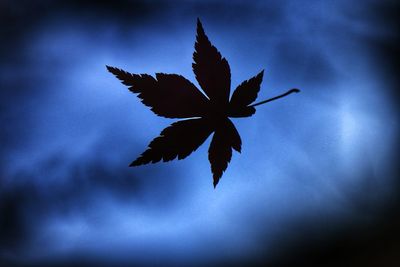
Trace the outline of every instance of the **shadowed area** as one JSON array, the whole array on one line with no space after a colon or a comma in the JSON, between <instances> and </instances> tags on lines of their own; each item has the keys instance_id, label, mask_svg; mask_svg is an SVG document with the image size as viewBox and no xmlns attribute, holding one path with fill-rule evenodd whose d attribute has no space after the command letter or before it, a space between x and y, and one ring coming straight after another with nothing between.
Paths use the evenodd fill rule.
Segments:
<instances>
[{"instance_id":1,"label":"shadowed area","mask_svg":"<svg viewBox=\"0 0 400 267\"><path fill-rule=\"evenodd\" d=\"M395 266L399 244L399 173L397 161L399 157L398 36L397 30L399 5L392 1L317 1L121 1L111 4L105 1L0 1L0 8L0 91L0 266L155 266L220 265L325 266ZM230 65L231 93L246 80L257 85L259 76L252 77L264 69L260 91L256 86L253 93L259 101L272 98L294 87L302 92L256 107L257 111L252 117L232 120L241 138L241 154L234 153L217 189L213 189L207 152L212 138L206 138L205 144L183 160L128 168L129 164L162 130L176 121L158 117L105 69L105 65L113 66L138 74L146 73L158 80L156 73L177 73L201 89L192 70L193 52L196 39L196 17L200 18L207 36L218 49ZM245 110L241 115L250 114L252 110Z\"/></svg>"}]
</instances>

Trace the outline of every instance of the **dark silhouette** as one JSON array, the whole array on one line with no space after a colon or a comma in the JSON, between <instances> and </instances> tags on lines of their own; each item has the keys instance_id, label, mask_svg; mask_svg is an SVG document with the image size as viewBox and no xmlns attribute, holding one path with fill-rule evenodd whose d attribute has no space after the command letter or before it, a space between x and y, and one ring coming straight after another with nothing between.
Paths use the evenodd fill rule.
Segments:
<instances>
[{"instance_id":1,"label":"dark silhouette","mask_svg":"<svg viewBox=\"0 0 400 267\"><path fill-rule=\"evenodd\" d=\"M229 102L231 77L229 63L211 43L205 33L199 18L197 24L197 33L192 67L197 80L205 95L198 90L196 86L182 76L173 74L156 73L156 77L145 74L132 74L120 69L108 66L107 69L126 85L129 86L129 90L137 94L144 104L150 107L155 114L168 118L189 118L174 123L162 131L160 135L150 142L147 150L129 166L135 166L162 161L169 161L176 158L183 159L197 149L207 138L210 134L214 133L209 149L209 159L213 176L213 183L215 187L230 162L232 154L232 148L239 152L241 151L241 140L238 132L229 117L249 117L255 113L255 106L283 97L294 92L299 92L299 89L292 89L284 94L258 103L252 104L256 99L259 91L263 76L263 71L254 77L241 83L234 91Z\"/></svg>"}]
</instances>

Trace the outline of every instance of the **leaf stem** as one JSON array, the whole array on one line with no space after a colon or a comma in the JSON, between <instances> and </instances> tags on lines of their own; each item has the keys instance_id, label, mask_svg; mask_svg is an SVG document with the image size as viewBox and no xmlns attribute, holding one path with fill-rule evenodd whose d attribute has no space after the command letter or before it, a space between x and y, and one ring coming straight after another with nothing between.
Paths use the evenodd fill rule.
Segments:
<instances>
[{"instance_id":1,"label":"leaf stem","mask_svg":"<svg viewBox=\"0 0 400 267\"><path fill-rule=\"evenodd\" d=\"M250 107L253 107L267 103L286 96L292 93L296 93L300 92L300 90L296 88L294 88L290 90L283 94L277 96L260 102L250 105Z\"/></svg>"}]
</instances>

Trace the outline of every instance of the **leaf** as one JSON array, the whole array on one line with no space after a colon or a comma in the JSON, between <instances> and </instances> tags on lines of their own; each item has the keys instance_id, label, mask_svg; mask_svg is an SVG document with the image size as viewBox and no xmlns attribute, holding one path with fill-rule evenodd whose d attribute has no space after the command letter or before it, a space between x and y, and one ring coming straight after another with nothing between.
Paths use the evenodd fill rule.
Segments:
<instances>
[{"instance_id":1,"label":"leaf","mask_svg":"<svg viewBox=\"0 0 400 267\"><path fill-rule=\"evenodd\" d=\"M208 152L208 156L211 166L214 187L217 185L223 173L227 168L232 156L232 148L239 152L241 151L241 139L235 127L228 117L248 117L255 113L254 107L277 99L299 90L293 89L284 94L258 103L251 104L256 100L263 77L263 71L250 79L243 82L236 88L229 102L231 77L229 64L226 59L222 57L216 47L212 45L207 36L199 19L197 19L197 33L192 67L197 80L207 97L189 81L180 75L172 74L156 73L156 77L145 74L133 74L117 68L107 66L107 69L126 85L128 86L130 91L137 94L144 104L150 107L155 114L169 118L193 118L176 122L163 130L160 135L151 141L147 150L129 165L135 166L162 161L169 161L177 158L182 159L188 156L202 144L213 131L214 133Z\"/></svg>"},{"instance_id":2,"label":"leaf","mask_svg":"<svg viewBox=\"0 0 400 267\"><path fill-rule=\"evenodd\" d=\"M189 81L180 75L172 74L157 73L155 78L146 74L132 74L120 69L108 66L107 69L126 85L129 86L129 90L134 93L137 93L139 97L145 105L150 107L153 112L158 115L169 118L179 118L198 117L203 116L207 107L208 99Z\"/></svg>"},{"instance_id":3,"label":"leaf","mask_svg":"<svg viewBox=\"0 0 400 267\"><path fill-rule=\"evenodd\" d=\"M150 142L149 147L141 156L130 164L130 166L136 166L151 163L155 163L163 160L164 162L172 160L178 157L179 160L185 158L198 148L207 138L213 132L212 124L206 119L201 118L197 119L189 119L176 122L163 130L160 135Z\"/></svg>"},{"instance_id":4,"label":"leaf","mask_svg":"<svg viewBox=\"0 0 400 267\"><path fill-rule=\"evenodd\" d=\"M263 77L264 69L259 74L255 76L250 79L243 82L237 87L232 95L231 99L229 103L229 109L228 113L230 117L245 117L252 116L255 112L255 108L247 106L256 100L261 84Z\"/></svg>"},{"instance_id":5,"label":"leaf","mask_svg":"<svg viewBox=\"0 0 400 267\"><path fill-rule=\"evenodd\" d=\"M197 81L203 90L210 99L213 105L218 105L223 110L228 104L230 93L230 82L231 77L229 64L226 59L222 57L220 53L215 46L213 46L206 35L199 19L197 21L197 36L195 46L195 51L193 54L194 63L192 65Z\"/></svg>"},{"instance_id":6,"label":"leaf","mask_svg":"<svg viewBox=\"0 0 400 267\"><path fill-rule=\"evenodd\" d=\"M232 148L241 153L241 140L239 135L235 127L231 121L227 117L225 120L221 121L216 129L209 148L209 160L211 164L211 168L213 175L213 184L215 188L219 181L219 180L226 169L231 159L232 153Z\"/></svg>"}]
</instances>

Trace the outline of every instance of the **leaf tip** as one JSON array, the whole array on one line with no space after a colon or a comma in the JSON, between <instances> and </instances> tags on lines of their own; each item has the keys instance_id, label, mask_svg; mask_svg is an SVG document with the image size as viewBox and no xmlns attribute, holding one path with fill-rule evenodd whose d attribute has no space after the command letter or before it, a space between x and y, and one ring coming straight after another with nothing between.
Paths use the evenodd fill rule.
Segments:
<instances>
[{"instance_id":1,"label":"leaf tip","mask_svg":"<svg viewBox=\"0 0 400 267\"><path fill-rule=\"evenodd\" d=\"M200 35L205 35L205 33L201 22L199 18L197 18L197 34Z\"/></svg>"},{"instance_id":2,"label":"leaf tip","mask_svg":"<svg viewBox=\"0 0 400 267\"><path fill-rule=\"evenodd\" d=\"M213 176L213 182L214 190L218 184L223 173L223 171L219 172L221 173L214 173Z\"/></svg>"},{"instance_id":3,"label":"leaf tip","mask_svg":"<svg viewBox=\"0 0 400 267\"><path fill-rule=\"evenodd\" d=\"M214 189L216 189L216 187L219 181L219 179L215 180L214 178L213 185Z\"/></svg>"},{"instance_id":4,"label":"leaf tip","mask_svg":"<svg viewBox=\"0 0 400 267\"><path fill-rule=\"evenodd\" d=\"M261 78L262 79L264 74L264 70L263 68L259 74L258 73L259 78Z\"/></svg>"},{"instance_id":5,"label":"leaf tip","mask_svg":"<svg viewBox=\"0 0 400 267\"><path fill-rule=\"evenodd\" d=\"M107 65L106 64L106 69L111 73L116 76L119 74L119 70L118 68Z\"/></svg>"},{"instance_id":6,"label":"leaf tip","mask_svg":"<svg viewBox=\"0 0 400 267\"><path fill-rule=\"evenodd\" d=\"M141 165L141 162L140 164L139 159L137 159L135 160L129 164L129 167L135 167Z\"/></svg>"}]
</instances>

